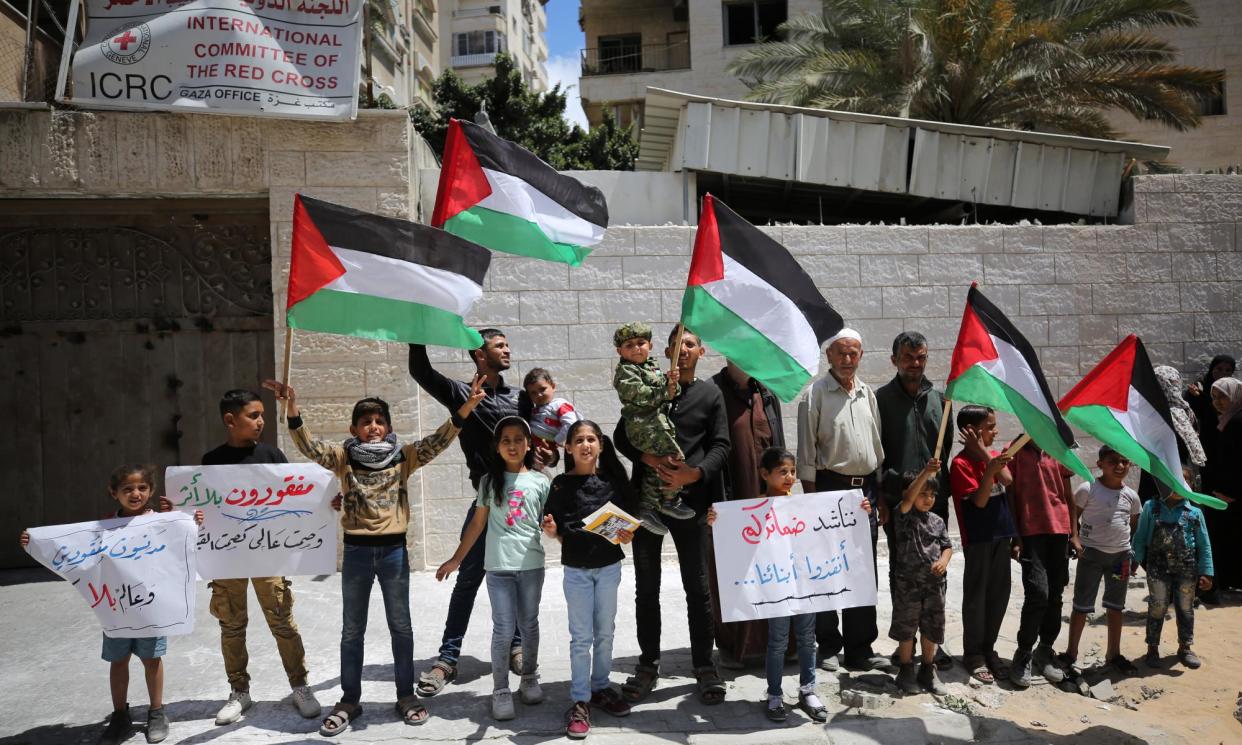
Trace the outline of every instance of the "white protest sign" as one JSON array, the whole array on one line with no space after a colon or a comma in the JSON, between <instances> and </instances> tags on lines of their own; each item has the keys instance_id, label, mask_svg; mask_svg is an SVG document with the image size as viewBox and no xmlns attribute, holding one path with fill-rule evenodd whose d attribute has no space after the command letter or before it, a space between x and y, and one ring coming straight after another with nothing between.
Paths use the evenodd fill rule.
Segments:
<instances>
[{"instance_id":1,"label":"white protest sign","mask_svg":"<svg viewBox=\"0 0 1242 745\"><path fill-rule=\"evenodd\" d=\"M713 505L718 515L712 528L722 619L727 622L787 616L876 604L876 588L868 517L860 507L863 496L859 489L803 495L720 502Z\"/></svg>"},{"instance_id":2,"label":"white protest sign","mask_svg":"<svg viewBox=\"0 0 1242 745\"><path fill-rule=\"evenodd\" d=\"M31 556L74 586L95 612L107 636L115 638L137 638L187 634L193 631L196 526L191 516L178 513L150 513L139 516L28 529L30 540L27 549Z\"/></svg>"},{"instance_id":3,"label":"white protest sign","mask_svg":"<svg viewBox=\"0 0 1242 745\"><path fill-rule=\"evenodd\" d=\"M329 504L338 491L336 476L317 465L304 463L171 467L165 471L166 489L175 509L190 513L201 508L205 518L198 540L198 576L206 580L254 577L332 574L336 569L336 515Z\"/></svg>"},{"instance_id":4,"label":"white protest sign","mask_svg":"<svg viewBox=\"0 0 1242 745\"><path fill-rule=\"evenodd\" d=\"M87 21L85 37L72 59L72 95L63 99L76 105L117 108L171 110L341 120L356 118L360 64L362 0L78 0L85 5Z\"/></svg>"}]
</instances>

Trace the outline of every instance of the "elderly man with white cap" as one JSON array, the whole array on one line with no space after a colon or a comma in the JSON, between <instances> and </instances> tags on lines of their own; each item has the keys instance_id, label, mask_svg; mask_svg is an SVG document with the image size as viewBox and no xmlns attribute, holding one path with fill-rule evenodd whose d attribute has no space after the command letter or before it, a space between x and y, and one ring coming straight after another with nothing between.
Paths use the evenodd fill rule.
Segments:
<instances>
[{"instance_id":1,"label":"elderly man with white cap","mask_svg":"<svg viewBox=\"0 0 1242 745\"><path fill-rule=\"evenodd\" d=\"M863 354L861 335L853 329L844 328L826 342L826 356L830 366L829 374L813 383L798 407L798 476L806 493L852 489L860 489L876 508L871 511L871 539L874 558L878 524L887 520L887 509L878 491L878 472L884 456L880 433L880 418L874 391L855 375ZM817 637L822 668L831 671L838 669L837 653L843 652L845 667L852 669L889 669L891 664L887 657L875 654L872 645L878 637L875 606L849 608L842 611L839 629L837 611L821 612L817 620Z\"/></svg>"}]
</instances>

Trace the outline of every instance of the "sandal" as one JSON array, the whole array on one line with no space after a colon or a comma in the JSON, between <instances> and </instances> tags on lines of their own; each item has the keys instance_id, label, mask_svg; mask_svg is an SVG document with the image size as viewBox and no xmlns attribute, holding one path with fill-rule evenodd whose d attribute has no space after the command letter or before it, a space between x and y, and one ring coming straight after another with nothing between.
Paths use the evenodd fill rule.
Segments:
<instances>
[{"instance_id":1,"label":"sandal","mask_svg":"<svg viewBox=\"0 0 1242 745\"><path fill-rule=\"evenodd\" d=\"M438 659L430 669L422 674L416 688L418 695L425 697L432 697L441 691L448 683L454 681L457 675L457 670L455 666Z\"/></svg>"},{"instance_id":2,"label":"sandal","mask_svg":"<svg viewBox=\"0 0 1242 745\"><path fill-rule=\"evenodd\" d=\"M1009 666L1005 664L996 652L991 652L986 655L986 664L993 676L994 680L1009 679L1010 670Z\"/></svg>"},{"instance_id":3,"label":"sandal","mask_svg":"<svg viewBox=\"0 0 1242 745\"><path fill-rule=\"evenodd\" d=\"M656 667L639 664L635 669L635 674L626 680L622 688L622 697L631 704L639 702L646 698L657 685L659 673Z\"/></svg>"},{"instance_id":4,"label":"sandal","mask_svg":"<svg viewBox=\"0 0 1242 745\"><path fill-rule=\"evenodd\" d=\"M714 666L705 666L692 670L698 684L700 701L706 705L715 705L720 703L725 699L726 690L723 682Z\"/></svg>"},{"instance_id":5,"label":"sandal","mask_svg":"<svg viewBox=\"0 0 1242 745\"><path fill-rule=\"evenodd\" d=\"M420 725L424 723L428 720L430 715L426 707L419 703L416 697L412 695L398 699L395 705L396 710L400 714L407 725Z\"/></svg>"},{"instance_id":6,"label":"sandal","mask_svg":"<svg viewBox=\"0 0 1242 745\"><path fill-rule=\"evenodd\" d=\"M339 734L349 729L351 723L362 715L363 711L360 705L340 702L334 705L330 714L323 720L318 734L327 737L331 737Z\"/></svg>"},{"instance_id":7,"label":"sandal","mask_svg":"<svg viewBox=\"0 0 1242 745\"><path fill-rule=\"evenodd\" d=\"M976 680L985 684L991 684L995 683L995 679L992 673L985 664L980 663L970 671L970 675Z\"/></svg>"}]
</instances>

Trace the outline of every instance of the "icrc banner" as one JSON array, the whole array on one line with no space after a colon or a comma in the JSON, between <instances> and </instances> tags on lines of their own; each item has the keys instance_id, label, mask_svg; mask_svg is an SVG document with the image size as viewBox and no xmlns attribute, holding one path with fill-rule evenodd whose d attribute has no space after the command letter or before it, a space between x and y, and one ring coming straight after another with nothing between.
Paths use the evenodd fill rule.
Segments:
<instances>
[{"instance_id":1,"label":"icrc banner","mask_svg":"<svg viewBox=\"0 0 1242 745\"><path fill-rule=\"evenodd\" d=\"M362 0L79 0L86 7L87 33L72 59L73 92L63 100L82 106L345 120L356 117L360 65Z\"/></svg>"}]
</instances>

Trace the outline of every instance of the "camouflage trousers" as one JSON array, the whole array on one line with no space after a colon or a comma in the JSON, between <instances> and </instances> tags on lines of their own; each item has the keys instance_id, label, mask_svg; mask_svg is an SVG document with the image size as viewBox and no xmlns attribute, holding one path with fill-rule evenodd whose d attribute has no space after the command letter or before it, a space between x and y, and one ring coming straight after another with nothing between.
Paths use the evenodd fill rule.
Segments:
<instances>
[{"instance_id":1,"label":"camouflage trousers","mask_svg":"<svg viewBox=\"0 0 1242 745\"><path fill-rule=\"evenodd\" d=\"M651 415L625 418L626 433L631 445L643 452L658 456L672 456L678 459L685 458L676 441L674 426L668 416L661 411ZM654 510L658 508L661 501L667 498L666 487L655 468L645 468L643 472L639 493L640 502L642 507Z\"/></svg>"}]
</instances>

